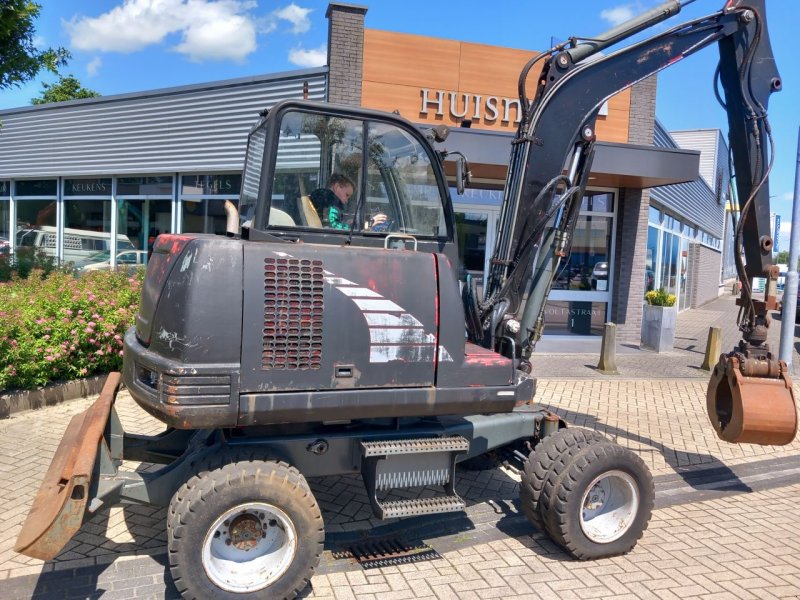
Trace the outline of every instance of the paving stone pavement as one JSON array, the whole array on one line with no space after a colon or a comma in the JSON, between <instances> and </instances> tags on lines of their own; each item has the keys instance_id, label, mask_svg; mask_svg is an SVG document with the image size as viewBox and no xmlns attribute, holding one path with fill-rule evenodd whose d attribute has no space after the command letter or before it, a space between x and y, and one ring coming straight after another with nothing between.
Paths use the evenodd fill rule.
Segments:
<instances>
[{"instance_id":1,"label":"paving stone pavement","mask_svg":"<svg viewBox=\"0 0 800 600\"><path fill-rule=\"evenodd\" d=\"M581 353L580 346L576 344L575 351L568 354L552 352L536 352L532 359L534 373L552 378L585 378L614 380L621 378L693 378L708 379L710 373L699 368L703 362L710 327L719 327L722 332L722 350L729 353L741 338L736 321L737 312L736 297L726 294L699 308L678 313L674 350L664 354L623 345L617 347L617 362L620 375L603 375L596 370L599 359L599 350L592 353ZM773 321L769 331L768 341L776 356L779 349L781 313L771 312ZM793 366L800 370L800 330L795 325L793 355Z\"/></svg>"},{"instance_id":2,"label":"paving stone pavement","mask_svg":"<svg viewBox=\"0 0 800 600\"><path fill-rule=\"evenodd\" d=\"M643 457L656 477L656 512L640 544L628 556L587 563L573 561L521 516L517 502L519 477L514 469L504 467L478 472L459 470L457 489L467 501L466 513L379 522L372 515L360 476L314 478L309 482L322 508L327 533L326 550L318 574L303 595L312 598L562 598L800 598L800 525L795 500L800 489L800 441L785 447L735 446L717 441L705 414L705 373L669 377L669 369L695 352L701 330L731 314L732 301L723 297L699 315L683 313L679 324L683 346L666 362L663 355L644 356L624 377L600 377L591 369L570 376L539 368L549 376L540 380L537 400L574 424L599 430ZM70 417L88 407L92 398L12 416L0 425L0 598L177 598L165 557L165 510L141 506L112 507L97 512L56 559L45 563L16 554L12 548L30 504ZM408 541L425 541L443 555L442 560L368 570L331 554L369 533L401 535ZM116 404L126 431L153 434L164 428L122 392ZM426 488L408 492L419 497L435 493ZM155 466L126 463L125 468L151 469ZM737 335L729 324L723 336Z\"/></svg>"}]
</instances>

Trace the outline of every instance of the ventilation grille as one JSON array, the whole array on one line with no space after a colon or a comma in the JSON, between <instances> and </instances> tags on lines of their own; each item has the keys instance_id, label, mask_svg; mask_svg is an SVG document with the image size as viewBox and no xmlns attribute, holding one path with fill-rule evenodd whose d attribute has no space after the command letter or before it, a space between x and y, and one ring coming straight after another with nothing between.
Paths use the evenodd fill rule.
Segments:
<instances>
[{"instance_id":1,"label":"ventilation grille","mask_svg":"<svg viewBox=\"0 0 800 600\"><path fill-rule=\"evenodd\" d=\"M322 350L323 310L323 270L322 261L316 260L285 258L264 258L264 315L262 369L319 369Z\"/></svg>"}]
</instances>

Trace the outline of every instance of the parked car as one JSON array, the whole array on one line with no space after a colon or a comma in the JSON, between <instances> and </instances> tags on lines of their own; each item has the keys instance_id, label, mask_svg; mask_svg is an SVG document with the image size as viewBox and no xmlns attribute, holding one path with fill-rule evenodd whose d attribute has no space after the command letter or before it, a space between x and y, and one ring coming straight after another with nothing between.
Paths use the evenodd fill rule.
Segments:
<instances>
[{"instance_id":1,"label":"parked car","mask_svg":"<svg viewBox=\"0 0 800 600\"><path fill-rule=\"evenodd\" d=\"M126 250L118 253L116 259L117 269L129 269L141 266L145 266L147 262L147 252L143 250ZM111 268L110 251L101 251L87 258L85 264L79 267L81 271L109 270Z\"/></svg>"},{"instance_id":2,"label":"parked car","mask_svg":"<svg viewBox=\"0 0 800 600\"><path fill-rule=\"evenodd\" d=\"M594 265L592 272L590 281L591 285L591 289L599 291L608 291L608 286L609 266L608 262L599 262Z\"/></svg>"},{"instance_id":3,"label":"parked car","mask_svg":"<svg viewBox=\"0 0 800 600\"><path fill-rule=\"evenodd\" d=\"M10 252L10 243L7 237L0 236L0 254L5 254Z\"/></svg>"}]
</instances>

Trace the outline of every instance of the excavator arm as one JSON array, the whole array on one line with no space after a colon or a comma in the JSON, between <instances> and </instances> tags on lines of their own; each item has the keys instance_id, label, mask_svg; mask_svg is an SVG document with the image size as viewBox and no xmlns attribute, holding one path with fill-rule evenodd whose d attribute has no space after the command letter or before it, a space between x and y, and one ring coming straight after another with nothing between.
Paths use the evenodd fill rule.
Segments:
<instances>
[{"instance_id":1,"label":"excavator arm","mask_svg":"<svg viewBox=\"0 0 800 600\"><path fill-rule=\"evenodd\" d=\"M767 114L769 96L782 88L767 32L765 0L730 0L720 11L682 24L607 55L600 51L678 13L690 0L671 0L593 39L583 41L573 38L532 59L522 72L519 83L521 106L526 107L513 142L498 235L482 302L477 303L469 333L472 340L514 356L521 368L531 368L528 360L544 328L544 308L553 283L568 256L593 157L596 118L601 105L612 96L709 45L718 44L720 55L717 78L723 94L716 94L727 112L739 210L735 228L737 268L742 285L739 322L742 339L732 352L722 356L709 385L708 411L718 436L728 441L770 444L791 442L797 427L793 391L785 365L775 358L767 345L768 311L778 307L775 296L777 271L772 264L772 240L770 236L768 175L772 165L773 145ZM768 278L764 299L754 299L751 282L753 277ZM532 99L526 96L527 77L541 63Z\"/></svg>"}]
</instances>

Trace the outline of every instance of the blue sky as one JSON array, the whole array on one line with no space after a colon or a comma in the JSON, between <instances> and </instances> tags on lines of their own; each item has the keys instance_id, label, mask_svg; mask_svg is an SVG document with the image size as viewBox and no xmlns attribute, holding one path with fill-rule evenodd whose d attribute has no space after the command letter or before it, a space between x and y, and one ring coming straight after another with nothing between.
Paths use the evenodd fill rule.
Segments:
<instances>
[{"instance_id":1,"label":"blue sky","mask_svg":"<svg viewBox=\"0 0 800 600\"><path fill-rule=\"evenodd\" d=\"M314 0L39 0L43 10L37 24L39 46L65 46L74 55L64 72L75 75L84 85L106 95L304 68L324 64L327 33L326 3ZM635 14L658 4L652 0L573 0L569 2L515 1L511 0L443 2L415 0L374 0L367 3L366 27L539 51L550 46L551 38L564 39L574 35L588 37L605 30L625 15ZM784 91L771 97L770 118L776 143L776 161L770 180L773 211L781 214L784 223L790 223L800 120L799 68L794 43L798 31L793 2L772 0L768 7L768 20L774 53L784 82ZM715 48L709 48L660 73L656 114L668 129L726 128L726 116L713 97L712 78L718 55ZM23 87L0 92L0 109L26 105L41 92L41 81L51 81L55 78L46 76ZM724 0L697 0L660 28L719 10Z\"/></svg>"}]
</instances>

